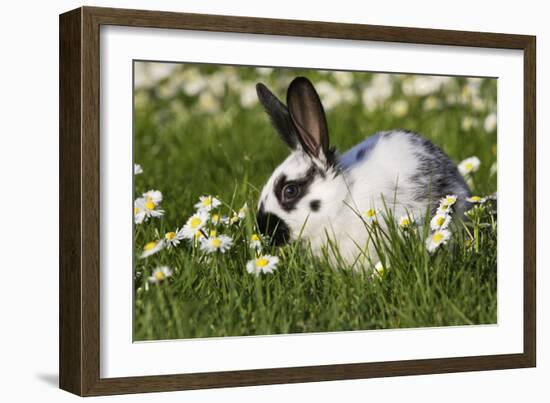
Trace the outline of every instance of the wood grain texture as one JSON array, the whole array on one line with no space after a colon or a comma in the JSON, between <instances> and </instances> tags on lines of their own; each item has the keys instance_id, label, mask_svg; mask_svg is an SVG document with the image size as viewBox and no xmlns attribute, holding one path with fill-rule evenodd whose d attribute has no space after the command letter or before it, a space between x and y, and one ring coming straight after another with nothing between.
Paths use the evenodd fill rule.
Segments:
<instances>
[{"instance_id":1,"label":"wood grain texture","mask_svg":"<svg viewBox=\"0 0 550 403\"><path fill-rule=\"evenodd\" d=\"M82 394L81 384L82 370L82 320L81 287L82 282L81 259L81 190L81 105L81 10L78 9L60 16L59 83L60 100L59 123L60 130L59 157L60 202L59 209L60 245L59 256L60 265L59 282L59 331L60 335L59 346L59 379L61 388L77 394Z\"/></svg>"},{"instance_id":2,"label":"wood grain texture","mask_svg":"<svg viewBox=\"0 0 550 403\"><path fill-rule=\"evenodd\" d=\"M536 107L535 84L535 40L533 36L333 23L161 12L84 7L60 15L60 388L82 396L286 383L320 381L530 367L536 364L535 280L536 270L536 229L535 114ZM524 51L524 198L524 353L518 354L317 366L206 373L165 375L123 378L100 378L100 284L99 249L100 241L99 218L100 192L99 77L100 25L111 25L326 38L496 48L520 49Z\"/></svg>"}]
</instances>

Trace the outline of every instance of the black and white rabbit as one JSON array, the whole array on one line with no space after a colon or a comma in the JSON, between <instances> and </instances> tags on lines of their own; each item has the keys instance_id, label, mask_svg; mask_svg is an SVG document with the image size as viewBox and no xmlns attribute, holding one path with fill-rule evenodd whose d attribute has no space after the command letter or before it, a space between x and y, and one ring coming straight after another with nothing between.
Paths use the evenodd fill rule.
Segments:
<instances>
[{"instance_id":1,"label":"black and white rabbit","mask_svg":"<svg viewBox=\"0 0 550 403\"><path fill-rule=\"evenodd\" d=\"M463 212L469 192L468 186L454 164L441 149L417 134L400 130L381 132L371 136L341 155L330 146L328 128L322 103L311 82L302 76L293 80L287 91L287 106L283 103L262 83L257 84L257 93L260 101L281 138L291 148L291 154L275 170L262 190L258 205L257 220L260 232L270 236L273 242L280 245L298 238L309 241L315 254L320 256L329 236L337 246L341 256L346 262L353 263L372 248L369 244L369 234L360 213L367 211L382 211L386 208L391 209L395 217L407 215L417 218L422 216L447 195L456 195L458 200L454 208L457 213Z\"/></svg>"}]
</instances>

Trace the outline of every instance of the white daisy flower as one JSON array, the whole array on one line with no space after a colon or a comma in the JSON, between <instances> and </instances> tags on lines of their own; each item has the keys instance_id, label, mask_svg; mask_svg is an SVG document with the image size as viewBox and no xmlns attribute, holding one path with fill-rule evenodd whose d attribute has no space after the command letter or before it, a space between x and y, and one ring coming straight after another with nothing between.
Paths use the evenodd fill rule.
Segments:
<instances>
[{"instance_id":1,"label":"white daisy flower","mask_svg":"<svg viewBox=\"0 0 550 403\"><path fill-rule=\"evenodd\" d=\"M446 195L445 198L441 199L440 202L440 206L452 206L456 203L457 199L457 196L455 195Z\"/></svg>"},{"instance_id":2,"label":"white daisy flower","mask_svg":"<svg viewBox=\"0 0 550 403\"><path fill-rule=\"evenodd\" d=\"M167 278L172 276L172 270L167 266L162 266L156 268L148 279L149 282L153 284L159 284L166 280Z\"/></svg>"},{"instance_id":3,"label":"white daisy flower","mask_svg":"<svg viewBox=\"0 0 550 403\"><path fill-rule=\"evenodd\" d=\"M395 117L404 117L407 113L409 109L409 106L407 101L403 100L398 100L391 105L391 111Z\"/></svg>"},{"instance_id":4,"label":"white daisy flower","mask_svg":"<svg viewBox=\"0 0 550 403\"><path fill-rule=\"evenodd\" d=\"M467 158L461 162L459 163L458 168L459 172L464 176L472 173L477 171L478 170L480 165L480 161L478 157L474 156Z\"/></svg>"},{"instance_id":5,"label":"white daisy flower","mask_svg":"<svg viewBox=\"0 0 550 403\"><path fill-rule=\"evenodd\" d=\"M386 271L388 267L389 269L389 265L385 267L382 263L381 261L380 261L376 263L374 267L375 273L377 275L380 277L384 276L384 275Z\"/></svg>"},{"instance_id":6,"label":"white daisy flower","mask_svg":"<svg viewBox=\"0 0 550 403\"><path fill-rule=\"evenodd\" d=\"M439 246L445 244L449 239L451 235L450 231L446 229L442 229L436 231L430 235L426 241L426 245L427 249L430 253L434 252Z\"/></svg>"},{"instance_id":7,"label":"white daisy flower","mask_svg":"<svg viewBox=\"0 0 550 403\"><path fill-rule=\"evenodd\" d=\"M371 209L366 210L362 215L366 222L371 223L377 220L377 214L376 210L375 210L371 208Z\"/></svg>"},{"instance_id":8,"label":"white daisy flower","mask_svg":"<svg viewBox=\"0 0 550 403\"><path fill-rule=\"evenodd\" d=\"M426 98L426 99L423 104L423 106L424 110L429 111L440 108L441 103L437 97L431 95Z\"/></svg>"},{"instance_id":9,"label":"white daisy flower","mask_svg":"<svg viewBox=\"0 0 550 403\"><path fill-rule=\"evenodd\" d=\"M466 199L466 200L471 203L478 203L482 204L486 202L487 198L478 196L472 196Z\"/></svg>"},{"instance_id":10,"label":"white daisy flower","mask_svg":"<svg viewBox=\"0 0 550 403\"><path fill-rule=\"evenodd\" d=\"M251 235L249 244L250 248L254 249L258 251L262 249L262 240L263 240L261 236L255 233Z\"/></svg>"},{"instance_id":11,"label":"white daisy flower","mask_svg":"<svg viewBox=\"0 0 550 403\"><path fill-rule=\"evenodd\" d=\"M497 129L497 117L496 113L490 113L485 119L484 124L484 128L487 132L491 132Z\"/></svg>"},{"instance_id":12,"label":"white daisy flower","mask_svg":"<svg viewBox=\"0 0 550 403\"><path fill-rule=\"evenodd\" d=\"M200 211L190 216L183 228L176 235L182 239L194 239L199 232L200 234L203 227L204 227L209 218L209 214L205 211Z\"/></svg>"},{"instance_id":13,"label":"white daisy flower","mask_svg":"<svg viewBox=\"0 0 550 403\"><path fill-rule=\"evenodd\" d=\"M466 116L462 119L461 126L464 131L469 131L476 126L477 121L472 117L470 116Z\"/></svg>"},{"instance_id":14,"label":"white daisy flower","mask_svg":"<svg viewBox=\"0 0 550 403\"><path fill-rule=\"evenodd\" d=\"M138 175L144 172L143 171L143 170L140 164L134 164L134 175Z\"/></svg>"},{"instance_id":15,"label":"white daisy flower","mask_svg":"<svg viewBox=\"0 0 550 403\"><path fill-rule=\"evenodd\" d=\"M200 249L208 253L213 253L218 251L224 253L232 247L233 241L231 237L224 235L217 235L216 231L211 231L209 238L202 237L200 241Z\"/></svg>"},{"instance_id":16,"label":"white daisy flower","mask_svg":"<svg viewBox=\"0 0 550 403\"><path fill-rule=\"evenodd\" d=\"M158 252L163 249L166 245L164 240L160 240L156 241L153 241L148 243L144 246L143 251L140 257L145 258L157 253Z\"/></svg>"},{"instance_id":17,"label":"white daisy flower","mask_svg":"<svg viewBox=\"0 0 550 403\"><path fill-rule=\"evenodd\" d=\"M410 227L412 223L411 222L410 217L407 215L403 216L401 216L398 221L398 224L400 228L404 229Z\"/></svg>"},{"instance_id":18,"label":"white daisy flower","mask_svg":"<svg viewBox=\"0 0 550 403\"><path fill-rule=\"evenodd\" d=\"M143 194L143 196L147 202L151 202L155 204L157 206L162 202L163 198L162 192L161 192L157 190L150 190Z\"/></svg>"},{"instance_id":19,"label":"white daisy flower","mask_svg":"<svg viewBox=\"0 0 550 403\"><path fill-rule=\"evenodd\" d=\"M221 205L221 201L216 198L217 197L209 196L200 196L199 198L199 202L194 205L195 208L199 211L204 211L208 212L215 208L216 208Z\"/></svg>"},{"instance_id":20,"label":"white daisy flower","mask_svg":"<svg viewBox=\"0 0 550 403\"><path fill-rule=\"evenodd\" d=\"M233 225L234 224L238 224L240 221L240 216L239 218L238 214L232 214L234 215L230 218L229 223L229 224Z\"/></svg>"},{"instance_id":21,"label":"white daisy flower","mask_svg":"<svg viewBox=\"0 0 550 403\"><path fill-rule=\"evenodd\" d=\"M446 229L450 223L452 217L448 214L443 213L436 213L436 215L431 219L430 224L431 229L435 231L435 230L439 230Z\"/></svg>"},{"instance_id":22,"label":"white daisy flower","mask_svg":"<svg viewBox=\"0 0 550 403\"><path fill-rule=\"evenodd\" d=\"M261 273L272 273L277 267L279 260L280 259L276 256L267 255L263 255L247 262L246 268L248 273L258 275Z\"/></svg>"},{"instance_id":23,"label":"white daisy flower","mask_svg":"<svg viewBox=\"0 0 550 403\"><path fill-rule=\"evenodd\" d=\"M203 112L208 114L212 114L218 112L220 108L220 103L217 97L210 92L204 91L199 95L198 103L199 109Z\"/></svg>"},{"instance_id":24,"label":"white daisy flower","mask_svg":"<svg viewBox=\"0 0 550 403\"><path fill-rule=\"evenodd\" d=\"M168 248L177 246L183 238L180 233L179 237L178 235L180 231L177 228L176 231L167 232L164 237L164 239Z\"/></svg>"},{"instance_id":25,"label":"white daisy flower","mask_svg":"<svg viewBox=\"0 0 550 403\"><path fill-rule=\"evenodd\" d=\"M226 225L230 222L229 217L225 216L222 215L217 213L213 213L210 218L211 223L215 225L219 225L221 224Z\"/></svg>"},{"instance_id":26,"label":"white daisy flower","mask_svg":"<svg viewBox=\"0 0 550 403\"><path fill-rule=\"evenodd\" d=\"M452 210L452 206L448 205L440 204L436 211L436 214L447 215L451 214Z\"/></svg>"},{"instance_id":27,"label":"white daisy flower","mask_svg":"<svg viewBox=\"0 0 550 403\"><path fill-rule=\"evenodd\" d=\"M247 83L242 85L240 95L240 103L243 108L249 108L253 106L258 103L258 98L255 85L254 83Z\"/></svg>"},{"instance_id":28,"label":"white daisy flower","mask_svg":"<svg viewBox=\"0 0 550 403\"><path fill-rule=\"evenodd\" d=\"M153 199L149 198L141 197L134 200L134 220L136 224L140 224L146 220L151 217L160 217L164 215L164 210L159 209L157 204L154 203Z\"/></svg>"},{"instance_id":29,"label":"white daisy flower","mask_svg":"<svg viewBox=\"0 0 550 403\"><path fill-rule=\"evenodd\" d=\"M490 175L492 176L496 174L497 174L497 168L498 170L497 164L496 160L495 163L494 161L490 168Z\"/></svg>"},{"instance_id":30,"label":"white daisy flower","mask_svg":"<svg viewBox=\"0 0 550 403\"><path fill-rule=\"evenodd\" d=\"M239 218L241 220L245 218L247 213L248 213L249 210L246 202L239 210L237 214Z\"/></svg>"}]
</instances>

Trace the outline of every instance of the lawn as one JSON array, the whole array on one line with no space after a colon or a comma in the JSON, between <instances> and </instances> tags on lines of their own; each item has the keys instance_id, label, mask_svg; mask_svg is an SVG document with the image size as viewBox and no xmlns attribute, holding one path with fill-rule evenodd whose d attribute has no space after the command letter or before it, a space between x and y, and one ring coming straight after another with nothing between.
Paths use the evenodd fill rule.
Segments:
<instances>
[{"instance_id":1,"label":"lawn","mask_svg":"<svg viewBox=\"0 0 550 403\"><path fill-rule=\"evenodd\" d=\"M457 163L475 155L481 162L478 170L466 176L474 195L484 196L496 193L496 80L360 73L339 73L292 69L260 69L248 67L167 64L135 62L134 160L144 171L135 176L134 195L136 199L149 189L162 191L162 200L154 209L165 211L161 217L151 217L134 226L135 276L134 340L147 340L460 325L496 323L497 295L495 202L490 200L476 208L466 221L453 217L450 240L431 253L426 249L430 218L403 229L390 213L382 218L387 226L373 226L372 233L384 270L350 270L311 256L307 244L297 243L279 248L263 244L261 253L280 258L274 273L256 275L248 273L246 264L257 256L249 241L255 230L254 214L259 193L275 167L289 154L256 99L254 84L264 81L282 100L293 77L305 74L315 85L326 109L332 144L342 151L377 131L400 128L419 132L439 146ZM202 195L215 195L223 204L213 212L231 219L246 204L248 208L230 224L207 222L206 235L212 230L232 237L232 247L224 253L207 253L199 247L200 241L184 241L143 258L144 247L183 227ZM165 265L171 270L163 281L155 281L154 270Z\"/></svg>"}]
</instances>

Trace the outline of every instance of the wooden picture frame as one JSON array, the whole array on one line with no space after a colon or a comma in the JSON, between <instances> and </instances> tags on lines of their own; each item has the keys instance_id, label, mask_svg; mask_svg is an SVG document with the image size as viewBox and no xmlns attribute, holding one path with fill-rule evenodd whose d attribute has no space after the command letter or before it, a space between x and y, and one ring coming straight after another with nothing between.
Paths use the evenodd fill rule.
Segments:
<instances>
[{"instance_id":1,"label":"wooden picture frame","mask_svg":"<svg viewBox=\"0 0 550 403\"><path fill-rule=\"evenodd\" d=\"M536 299L535 290L536 252L536 153L535 149L536 73L536 44L534 36L366 25L176 13L168 12L82 7L60 15L60 327L60 388L82 396L102 395L319 381L533 367L536 363ZM309 37L507 49L518 49L524 52L524 257L523 353L497 355L283 368L116 378L100 378L99 254L100 226L99 118L100 30L101 25L107 25Z\"/></svg>"}]
</instances>

